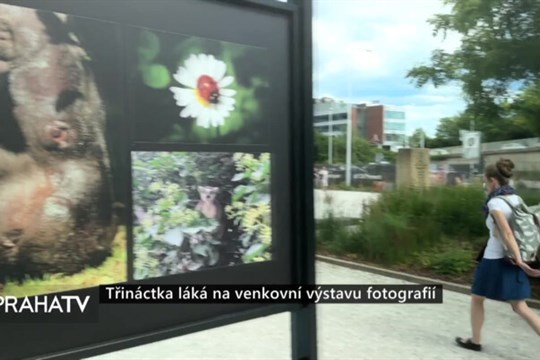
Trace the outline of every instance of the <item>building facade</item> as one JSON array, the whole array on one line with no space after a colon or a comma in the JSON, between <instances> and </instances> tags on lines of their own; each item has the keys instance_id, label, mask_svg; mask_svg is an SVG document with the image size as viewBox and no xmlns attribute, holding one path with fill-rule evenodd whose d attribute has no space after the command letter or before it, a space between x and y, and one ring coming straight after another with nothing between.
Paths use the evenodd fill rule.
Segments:
<instances>
[{"instance_id":1,"label":"building facade","mask_svg":"<svg viewBox=\"0 0 540 360\"><path fill-rule=\"evenodd\" d=\"M341 102L335 102L328 98L314 100L314 125L318 131L327 136L331 135L336 136L345 135L347 131L347 125L349 120L352 116L352 105ZM355 128L355 124L353 122L353 129Z\"/></svg>"},{"instance_id":2,"label":"building facade","mask_svg":"<svg viewBox=\"0 0 540 360\"><path fill-rule=\"evenodd\" d=\"M338 136L346 134L348 121L351 121L353 133L363 137L375 144L384 146L393 151L398 151L399 148L405 147L407 143L406 128L406 119L405 112L389 106L380 104L349 104L341 102L336 102L329 98L323 98L314 100L314 126L318 131L327 136Z\"/></svg>"}]
</instances>

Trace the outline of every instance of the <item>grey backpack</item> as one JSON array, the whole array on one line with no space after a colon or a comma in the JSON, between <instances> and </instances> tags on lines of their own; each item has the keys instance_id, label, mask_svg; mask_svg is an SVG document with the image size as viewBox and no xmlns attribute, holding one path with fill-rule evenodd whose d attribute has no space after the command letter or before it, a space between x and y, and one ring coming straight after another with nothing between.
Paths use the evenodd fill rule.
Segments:
<instances>
[{"instance_id":1,"label":"grey backpack","mask_svg":"<svg viewBox=\"0 0 540 360\"><path fill-rule=\"evenodd\" d=\"M518 198L520 202L517 206L513 206L508 200L501 196L495 198L500 198L508 204L512 210L512 215L509 220L509 224L512 230L520 251L522 259L525 263L536 263L540 261L540 205L531 206L527 206L521 197ZM502 241L505 251L507 257L511 259L514 257L506 247L504 241Z\"/></svg>"}]
</instances>

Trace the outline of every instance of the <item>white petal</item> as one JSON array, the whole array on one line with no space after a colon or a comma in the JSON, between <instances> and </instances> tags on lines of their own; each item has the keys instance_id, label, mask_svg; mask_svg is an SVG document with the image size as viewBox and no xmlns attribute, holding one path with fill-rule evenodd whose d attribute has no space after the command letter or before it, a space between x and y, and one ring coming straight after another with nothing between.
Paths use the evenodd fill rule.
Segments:
<instances>
[{"instance_id":1,"label":"white petal","mask_svg":"<svg viewBox=\"0 0 540 360\"><path fill-rule=\"evenodd\" d=\"M224 76L226 71L226 65L224 62L220 61L216 61L215 68L215 77L216 81L220 81Z\"/></svg>"},{"instance_id":2,"label":"white petal","mask_svg":"<svg viewBox=\"0 0 540 360\"><path fill-rule=\"evenodd\" d=\"M202 127L206 128L210 127L210 118L209 109L203 108L201 112L198 117L197 121L197 125Z\"/></svg>"},{"instance_id":3,"label":"white petal","mask_svg":"<svg viewBox=\"0 0 540 360\"><path fill-rule=\"evenodd\" d=\"M223 114L232 110L232 109L229 108L223 105L219 105L216 109L220 114Z\"/></svg>"},{"instance_id":4,"label":"white petal","mask_svg":"<svg viewBox=\"0 0 540 360\"><path fill-rule=\"evenodd\" d=\"M217 80L215 77L215 68L216 70L215 61L212 59L208 59L205 65L204 71L206 75L208 75L217 81Z\"/></svg>"},{"instance_id":5,"label":"white petal","mask_svg":"<svg viewBox=\"0 0 540 360\"><path fill-rule=\"evenodd\" d=\"M205 55L205 57L203 63L202 63L204 67L206 74L213 76L213 72L212 71L214 63L214 59L213 55Z\"/></svg>"},{"instance_id":6,"label":"white petal","mask_svg":"<svg viewBox=\"0 0 540 360\"><path fill-rule=\"evenodd\" d=\"M235 79L231 76L226 76L228 77L225 77L219 81L218 86L221 88L223 88L231 84L234 80Z\"/></svg>"},{"instance_id":7,"label":"white petal","mask_svg":"<svg viewBox=\"0 0 540 360\"><path fill-rule=\"evenodd\" d=\"M220 126L224 125L224 119L222 115L218 112L215 110L213 111L212 112L212 119L213 125L217 127Z\"/></svg>"},{"instance_id":8,"label":"white petal","mask_svg":"<svg viewBox=\"0 0 540 360\"><path fill-rule=\"evenodd\" d=\"M211 127L215 126L213 117L214 113L214 110L210 108L205 109L207 110L205 114L205 119L210 127Z\"/></svg>"},{"instance_id":9,"label":"white petal","mask_svg":"<svg viewBox=\"0 0 540 360\"><path fill-rule=\"evenodd\" d=\"M219 100L220 104L231 106L235 104L235 100L233 98L227 97L220 97Z\"/></svg>"},{"instance_id":10,"label":"white petal","mask_svg":"<svg viewBox=\"0 0 540 360\"><path fill-rule=\"evenodd\" d=\"M229 112L233 110L233 106L231 106L220 104L216 109L219 113L225 116L226 114L228 117Z\"/></svg>"},{"instance_id":11,"label":"white petal","mask_svg":"<svg viewBox=\"0 0 540 360\"><path fill-rule=\"evenodd\" d=\"M179 115L180 117L185 118L190 117L191 113L190 114L190 109L189 107L185 107L180 113Z\"/></svg>"},{"instance_id":12,"label":"white petal","mask_svg":"<svg viewBox=\"0 0 540 360\"><path fill-rule=\"evenodd\" d=\"M223 126L225 122L225 117L218 113L215 113L214 122L216 127L217 126ZM229 114L225 115L228 116L228 115Z\"/></svg>"},{"instance_id":13,"label":"white petal","mask_svg":"<svg viewBox=\"0 0 540 360\"><path fill-rule=\"evenodd\" d=\"M219 126L219 115L215 109L213 109L211 110L209 115L210 117L210 122L212 125L213 126Z\"/></svg>"},{"instance_id":14,"label":"white petal","mask_svg":"<svg viewBox=\"0 0 540 360\"><path fill-rule=\"evenodd\" d=\"M196 78L193 73L182 67L173 76L177 82L178 81L182 85L194 88L196 85Z\"/></svg>"},{"instance_id":15,"label":"white petal","mask_svg":"<svg viewBox=\"0 0 540 360\"><path fill-rule=\"evenodd\" d=\"M216 111L222 115L223 115L231 111L232 109L232 107L229 107L225 105L221 104L220 104L216 107Z\"/></svg>"},{"instance_id":16,"label":"white petal","mask_svg":"<svg viewBox=\"0 0 540 360\"><path fill-rule=\"evenodd\" d=\"M223 77L225 70L225 64L221 61L217 60L214 56L211 55L208 64L208 74L213 77L216 81L218 81Z\"/></svg>"},{"instance_id":17,"label":"white petal","mask_svg":"<svg viewBox=\"0 0 540 360\"><path fill-rule=\"evenodd\" d=\"M191 73L193 77L197 78L199 75L197 71L198 58L196 55L192 54L186 61L185 64L186 70Z\"/></svg>"},{"instance_id":18,"label":"white petal","mask_svg":"<svg viewBox=\"0 0 540 360\"><path fill-rule=\"evenodd\" d=\"M188 104L183 110L180 115L182 117L196 117L198 116L200 112L200 108L197 106L198 104L197 102L193 102L189 104Z\"/></svg>"},{"instance_id":19,"label":"white petal","mask_svg":"<svg viewBox=\"0 0 540 360\"><path fill-rule=\"evenodd\" d=\"M236 94L236 90L230 89L220 89L219 91L220 95L228 97L231 97L235 95Z\"/></svg>"},{"instance_id":20,"label":"white petal","mask_svg":"<svg viewBox=\"0 0 540 360\"><path fill-rule=\"evenodd\" d=\"M185 106L192 102L196 101L194 90L190 89L185 89L177 87L172 87L169 89L173 92L176 103L179 106Z\"/></svg>"},{"instance_id":21,"label":"white petal","mask_svg":"<svg viewBox=\"0 0 540 360\"><path fill-rule=\"evenodd\" d=\"M207 54L206 66L211 69L215 67L214 66L217 61L213 55L209 54L208 56Z\"/></svg>"},{"instance_id":22,"label":"white petal","mask_svg":"<svg viewBox=\"0 0 540 360\"><path fill-rule=\"evenodd\" d=\"M197 77L197 78L205 74L205 63L206 57L204 54L200 54L197 59L194 63L194 70L193 70Z\"/></svg>"}]
</instances>

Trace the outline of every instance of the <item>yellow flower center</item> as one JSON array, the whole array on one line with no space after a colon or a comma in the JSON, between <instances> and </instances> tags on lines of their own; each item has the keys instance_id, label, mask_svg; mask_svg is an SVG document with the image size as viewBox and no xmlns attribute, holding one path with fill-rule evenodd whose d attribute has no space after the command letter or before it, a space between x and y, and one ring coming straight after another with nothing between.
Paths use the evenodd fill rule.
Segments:
<instances>
[{"instance_id":1,"label":"yellow flower center","mask_svg":"<svg viewBox=\"0 0 540 360\"><path fill-rule=\"evenodd\" d=\"M195 95L198 102L204 106L209 106L210 103L203 97L198 89L195 89Z\"/></svg>"}]
</instances>

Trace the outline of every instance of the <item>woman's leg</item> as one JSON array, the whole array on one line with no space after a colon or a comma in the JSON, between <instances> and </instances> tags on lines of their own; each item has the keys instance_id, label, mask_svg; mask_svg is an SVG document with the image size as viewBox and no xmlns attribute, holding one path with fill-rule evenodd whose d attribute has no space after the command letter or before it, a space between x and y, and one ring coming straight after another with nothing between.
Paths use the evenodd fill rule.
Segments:
<instances>
[{"instance_id":1,"label":"woman's leg","mask_svg":"<svg viewBox=\"0 0 540 360\"><path fill-rule=\"evenodd\" d=\"M484 302L485 298L478 295L472 294L471 299L471 304L470 315L472 331L472 338L465 338L457 337L456 340L459 346L463 347L470 350L481 351L482 348L481 343L481 332L484 321Z\"/></svg>"},{"instance_id":2,"label":"woman's leg","mask_svg":"<svg viewBox=\"0 0 540 360\"><path fill-rule=\"evenodd\" d=\"M484 321L484 302L485 298L474 294L471 297L471 316L472 336L471 341L476 344L481 344L481 332Z\"/></svg>"},{"instance_id":3,"label":"woman's leg","mask_svg":"<svg viewBox=\"0 0 540 360\"><path fill-rule=\"evenodd\" d=\"M527 305L526 301L522 300L518 301L510 301L511 304L514 311L518 314L533 328L536 333L540 336L540 316L531 309Z\"/></svg>"}]
</instances>

